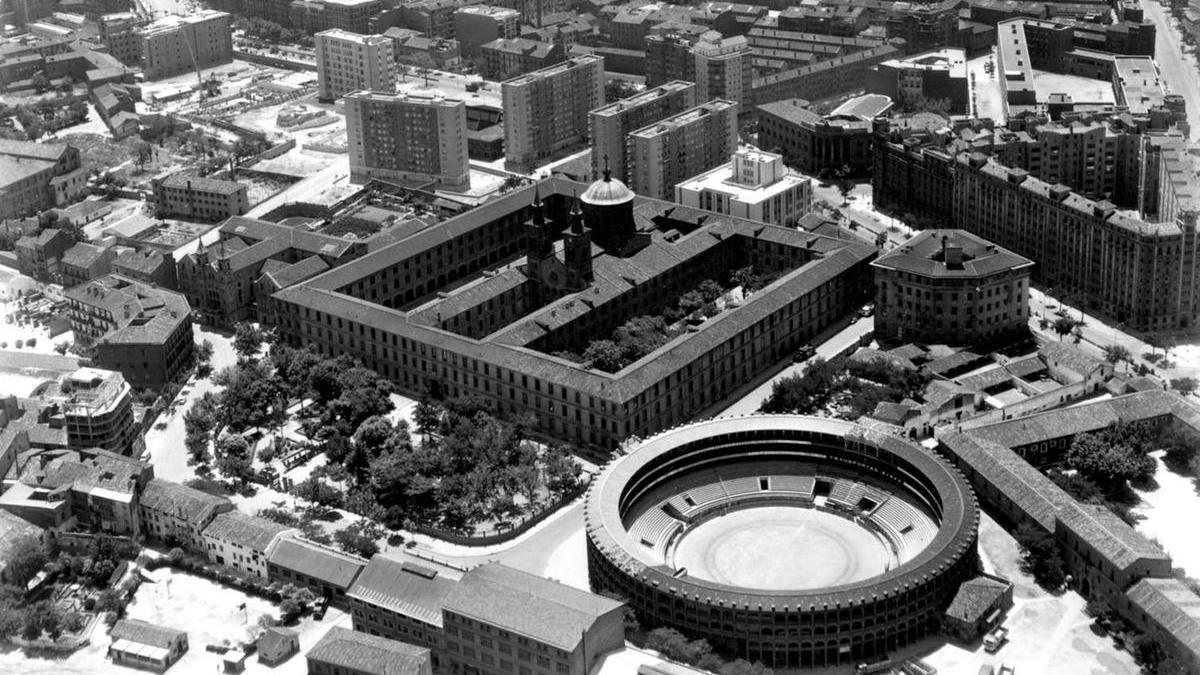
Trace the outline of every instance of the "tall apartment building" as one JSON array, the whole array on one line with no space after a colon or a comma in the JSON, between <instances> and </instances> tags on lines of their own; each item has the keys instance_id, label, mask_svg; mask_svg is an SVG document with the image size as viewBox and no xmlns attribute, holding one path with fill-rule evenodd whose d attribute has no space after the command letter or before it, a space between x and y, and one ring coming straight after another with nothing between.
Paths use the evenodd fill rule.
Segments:
<instances>
[{"instance_id":1,"label":"tall apartment building","mask_svg":"<svg viewBox=\"0 0 1200 675\"><path fill-rule=\"evenodd\" d=\"M698 36L669 33L646 36L646 85L653 87L671 80L695 81L697 100L727 99L743 105L749 103L753 76L752 51L747 38L739 35L726 38L716 31L709 31Z\"/></svg>"},{"instance_id":2,"label":"tall apartment building","mask_svg":"<svg viewBox=\"0 0 1200 675\"><path fill-rule=\"evenodd\" d=\"M591 165L593 178L599 177L606 166L611 170L612 176L623 182L628 182L628 166L626 154L626 137L629 132L696 106L695 83L679 80L673 80L591 111L589 115L589 126L592 145Z\"/></svg>"},{"instance_id":3,"label":"tall apartment building","mask_svg":"<svg viewBox=\"0 0 1200 675\"><path fill-rule=\"evenodd\" d=\"M628 136L628 154L630 166L630 186L636 194L657 199L670 199L674 197L676 184L725 163L736 150L738 141L737 126L738 104L732 101L717 99L632 132Z\"/></svg>"},{"instance_id":4,"label":"tall apartment building","mask_svg":"<svg viewBox=\"0 0 1200 675\"><path fill-rule=\"evenodd\" d=\"M61 380L50 384L37 397L46 408L43 412L52 427L66 428L68 447L79 448L99 448L122 455L131 455L136 445L141 445L140 430L134 422L132 389L120 372L85 367L63 376Z\"/></svg>"},{"instance_id":5,"label":"tall apartment building","mask_svg":"<svg viewBox=\"0 0 1200 675\"><path fill-rule=\"evenodd\" d=\"M349 93L362 90L389 93L394 92L396 87L396 68L394 60L394 47L391 39L382 35L362 35L339 29L331 29L314 35L315 42L319 84L318 97L320 101L330 102Z\"/></svg>"},{"instance_id":6,"label":"tall apartment building","mask_svg":"<svg viewBox=\"0 0 1200 675\"><path fill-rule=\"evenodd\" d=\"M513 9L487 5L472 5L456 9L454 16L454 31L464 57L471 58L477 57L481 46L496 39L512 39L520 36L520 13Z\"/></svg>"},{"instance_id":7,"label":"tall apartment building","mask_svg":"<svg viewBox=\"0 0 1200 675\"><path fill-rule=\"evenodd\" d=\"M461 100L445 98L438 93L382 94L370 92L357 92L345 97L352 183L363 183L375 179L397 182L410 181L435 181L443 187L464 188L469 185L468 147L465 103Z\"/></svg>"},{"instance_id":8,"label":"tall apartment building","mask_svg":"<svg viewBox=\"0 0 1200 675\"><path fill-rule=\"evenodd\" d=\"M730 162L675 185L675 201L689 207L789 227L812 208L812 179L790 171L784 165L782 156L774 153L742 148L734 154Z\"/></svg>"},{"instance_id":9,"label":"tall apartment building","mask_svg":"<svg viewBox=\"0 0 1200 675\"><path fill-rule=\"evenodd\" d=\"M112 56L127 66L135 66L140 64L142 55L140 28L146 22L131 11L104 15L99 20L100 38Z\"/></svg>"},{"instance_id":10,"label":"tall apartment building","mask_svg":"<svg viewBox=\"0 0 1200 675\"><path fill-rule=\"evenodd\" d=\"M585 55L506 81L502 85L505 133L506 169L528 173L537 164L565 155L586 145L588 141L588 112L603 104L605 79L603 57Z\"/></svg>"},{"instance_id":11,"label":"tall apartment building","mask_svg":"<svg viewBox=\"0 0 1200 675\"><path fill-rule=\"evenodd\" d=\"M400 26L417 30L432 38L456 39L456 25L454 15L458 8L466 4L464 0L419 0L415 2L402 4L399 8Z\"/></svg>"},{"instance_id":12,"label":"tall apartment building","mask_svg":"<svg viewBox=\"0 0 1200 675\"><path fill-rule=\"evenodd\" d=\"M142 66L146 80L156 80L232 61L231 14L209 10L202 10L185 16L167 16L148 25L142 31Z\"/></svg>"}]
</instances>

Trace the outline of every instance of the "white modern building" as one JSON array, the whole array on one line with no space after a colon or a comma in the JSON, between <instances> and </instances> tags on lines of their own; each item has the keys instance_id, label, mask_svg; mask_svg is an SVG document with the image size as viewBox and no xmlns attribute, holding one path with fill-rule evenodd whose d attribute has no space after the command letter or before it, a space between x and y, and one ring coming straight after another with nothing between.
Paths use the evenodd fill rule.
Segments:
<instances>
[{"instance_id":1,"label":"white modern building","mask_svg":"<svg viewBox=\"0 0 1200 675\"><path fill-rule=\"evenodd\" d=\"M812 208L812 179L785 168L781 155L759 150L743 148L733 154L731 161L680 183L675 186L675 201L686 206L738 217L784 226L797 220Z\"/></svg>"}]
</instances>

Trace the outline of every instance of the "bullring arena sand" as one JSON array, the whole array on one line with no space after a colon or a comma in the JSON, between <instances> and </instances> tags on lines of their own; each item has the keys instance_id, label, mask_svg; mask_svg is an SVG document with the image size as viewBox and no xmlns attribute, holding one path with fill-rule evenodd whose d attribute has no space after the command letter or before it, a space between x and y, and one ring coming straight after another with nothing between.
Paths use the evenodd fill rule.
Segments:
<instances>
[{"instance_id":1,"label":"bullring arena sand","mask_svg":"<svg viewBox=\"0 0 1200 675\"><path fill-rule=\"evenodd\" d=\"M845 518L815 509L796 506L763 506L732 511L709 519L687 531L674 547L673 566L677 569L686 568L689 577L750 589L773 591L818 589L854 582L885 573L893 563L894 557L886 544L871 531Z\"/></svg>"}]
</instances>

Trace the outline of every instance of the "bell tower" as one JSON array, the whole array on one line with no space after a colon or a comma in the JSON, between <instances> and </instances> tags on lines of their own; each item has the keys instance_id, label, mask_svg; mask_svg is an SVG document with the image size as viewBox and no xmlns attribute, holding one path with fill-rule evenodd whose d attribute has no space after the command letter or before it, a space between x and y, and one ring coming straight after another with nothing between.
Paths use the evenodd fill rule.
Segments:
<instances>
[{"instance_id":1,"label":"bell tower","mask_svg":"<svg viewBox=\"0 0 1200 675\"><path fill-rule=\"evenodd\" d=\"M575 199L570 214L570 227L564 235L564 261L567 272L567 283L572 289L580 290L588 286L593 280L591 231L584 226L583 215L579 200Z\"/></svg>"}]
</instances>

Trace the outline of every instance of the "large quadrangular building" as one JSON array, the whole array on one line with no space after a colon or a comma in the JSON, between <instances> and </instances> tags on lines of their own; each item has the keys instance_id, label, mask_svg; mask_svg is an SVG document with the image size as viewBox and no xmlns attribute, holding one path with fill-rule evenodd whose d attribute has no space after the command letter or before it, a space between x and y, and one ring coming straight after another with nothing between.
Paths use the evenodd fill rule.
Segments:
<instances>
[{"instance_id":1,"label":"large quadrangular building","mask_svg":"<svg viewBox=\"0 0 1200 675\"><path fill-rule=\"evenodd\" d=\"M502 82L506 157L506 168L513 171L528 172L536 166L582 148L587 145L589 112L603 104L605 82L603 58L591 55L584 55Z\"/></svg>"},{"instance_id":2,"label":"large quadrangular building","mask_svg":"<svg viewBox=\"0 0 1200 675\"><path fill-rule=\"evenodd\" d=\"M472 395L487 399L499 413L533 413L540 432L606 453L631 434L643 435L686 420L721 400L869 297L874 248L852 238L832 238L638 198L617 180L601 180L589 187L553 178L511 193L272 296L277 332L290 346L310 346L326 354L349 354L394 382L401 391L450 397ZM772 284L612 374L559 355L579 352L632 317L658 312L706 278L725 283L732 271L749 266L778 278ZM583 214L568 215L571 200L581 191ZM525 265L505 264L523 253Z\"/></svg>"}]
</instances>

